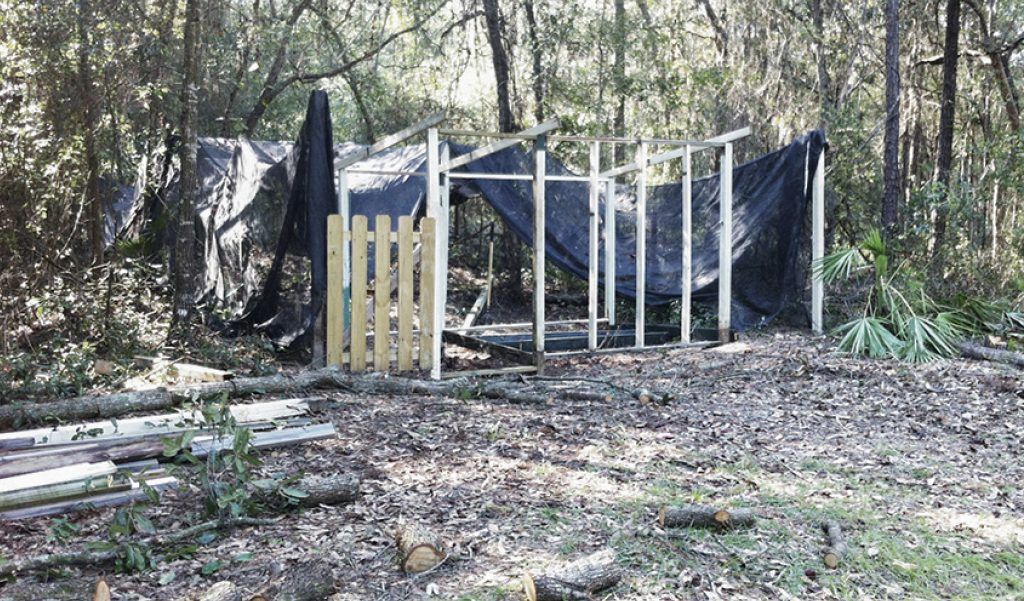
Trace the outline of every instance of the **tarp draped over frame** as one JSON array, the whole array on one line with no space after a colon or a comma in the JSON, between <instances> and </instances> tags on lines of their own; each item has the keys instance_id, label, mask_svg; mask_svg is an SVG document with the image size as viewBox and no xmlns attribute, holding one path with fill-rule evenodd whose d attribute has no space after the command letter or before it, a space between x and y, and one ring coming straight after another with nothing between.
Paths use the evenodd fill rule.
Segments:
<instances>
[{"instance_id":1,"label":"tarp draped over frame","mask_svg":"<svg viewBox=\"0 0 1024 601\"><path fill-rule=\"evenodd\" d=\"M326 94L313 93L298 143L200 138L199 164L200 190L196 212L199 239L204 241L203 281L206 304L234 318L231 331L263 331L282 347L305 342L317 310L322 306L326 287L326 216L338 210L333 176L340 161L362 147L354 144L333 145ZM826 140L822 131L811 131L781 149L735 168L733 178L733 326L744 330L767 322L802 297L803 283L798 258L811 191L811 178ZM682 295L681 183L648 186L646 271L648 304L665 304ZM545 198L547 259L584 280L588 271L588 183L547 181ZM693 232L692 288L694 301L712 303L717 299L719 178L715 175L693 181ZM421 215L425 200L425 178L417 176L349 174L351 212L368 216L372 230L375 215L390 214L395 229L399 215ZM532 243L533 189L528 181L453 179L453 198L481 196L528 246ZM619 185L616 190L616 288L618 295L635 298L636 215L634 185ZM426 172L424 144L392 148L358 164L357 169ZM466 165L465 171L485 173L531 173L532 155L528 148L510 148ZM176 198L176 170L170 170L162 199ZM571 174L570 170L548 153L548 174ZM603 284L606 258L602 239L598 270ZM451 156L459 156L473 148L452 144ZM602 185L599 214L603 222L605 195Z\"/></svg>"}]
</instances>

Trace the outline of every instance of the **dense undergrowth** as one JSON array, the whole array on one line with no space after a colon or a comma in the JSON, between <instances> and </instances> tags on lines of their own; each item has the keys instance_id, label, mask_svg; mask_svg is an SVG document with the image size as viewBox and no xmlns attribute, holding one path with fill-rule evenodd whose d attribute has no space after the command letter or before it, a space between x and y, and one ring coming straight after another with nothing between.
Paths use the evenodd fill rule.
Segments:
<instances>
[{"instance_id":1,"label":"dense undergrowth","mask_svg":"<svg viewBox=\"0 0 1024 601\"><path fill-rule=\"evenodd\" d=\"M151 368L136 365L135 356L160 356L191 361L214 367L262 374L273 369L273 346L258 337L224 339L205 329L197 330L186 345L169 344L167 337L170 315L170 288L164 265L139 258L121 257L103 265L73 272L44 265L4 274L2 285L9 292L0 297L0 326L3 332L3 347L0 353L0 403L22 400L43 400L121 387L130 377L144 375Z\"/></svg>"}]
</instances>

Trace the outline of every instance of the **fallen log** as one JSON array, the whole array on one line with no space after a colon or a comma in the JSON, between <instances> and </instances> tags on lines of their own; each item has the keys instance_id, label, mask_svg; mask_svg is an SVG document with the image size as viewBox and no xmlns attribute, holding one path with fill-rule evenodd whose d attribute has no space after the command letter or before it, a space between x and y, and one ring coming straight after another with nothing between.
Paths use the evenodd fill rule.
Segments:
<instances>
[{"instance_id":1,"label":"fallen log","mask_svg":"<svg viewBox=\"0 0 1024 601\"><path fill-rule=\"evenodd\" d=\"M335 586L332 568L326 560L316 559L298 563L283 570L280 575L261 588L259 592L249 597L247 601L320 601L331 597L335 591Z\"/></svg>"},{"instance_id":2,"label":"fallen log","mask_svg":"<svg viewBox=\"0 0 1024 601\"><path fill-rule=\"evenodd\" d=\"M978 360L982 360L1006 364L1021 368L1024 368L1024 353L1017 352L986 347L979 344L964 342L959 345L960 352L964 357Z\"/></svg>"},{"instance_id":3,"label":"fallen log","mask_svg":"<svg viewBox=\"0 0 1024 601\"><path fill-rule=\"evenodd\" d=\"M726 510L704 505L691 504L678 507L662 506L659 511L658 522L662 528L679 527L689 528L728 529L753 526L755 522L755 516L750 510L742 509Z\"/></svg>"},{"instance_id":4,"label":"fallen log","mask_svg":"<svg viewBox=\"0 0 1024 601\"><path fill-rule=\"evenodd\" d=\"M525 596L528 601L583 601L591 599L592 594L615 586L622 577L622 570L615 562L614 551L607 548L567 564L548 570L544 574L536 576L528 572L523 575L522 580Z\"/></svg>"},{"instance_id":5,"label":"fallen log","mask_svg":"<svg viewBox=\"0 0 1024 601\"><path fill-rule=\"evenodd\" d=\"M421 526L405 525L398 528L395 534L395 540L399 553L399 565L406 573L420 573L434 568L445 560L447 556L443 550L443 546L438 536L431 531Z\"/></svg>"},{"instance_id":6,"label":"fallen log","mask_svg":"<svg viewBox=\"0 0 1024 601\"><path fill-rule=\"evenodd\" d=\"M0 407L0 429L10 429L29 424L55 420L76 421L116 417L133 412L148 412L168 409L179 403L205 397L212 397L223 394L233 397L255 394L268 394L322 387L349 388L351 377L332 369L301 372L295 375L280 374L266 377L238 378L229 381L102 395L88 395L54 402L36 403L24 401Z\"/></svg>"},{"instance_id":7,"label":"fallen log","mask_svg":"<svg viewBox=\"0 0 1024 601\"><path fill-rule=\"evenodd\" d=\"M305 496L296 498L294 502L301 507L316 507L322 505L338 505L352 502L358 499L360 492L360 479L354 476L340 475L331 476L306 476L288 486L302 492ZM254 494L264 505L271 507L283 507L289 504L282 495L277 494L274 486L268 480L261 483L256 483Z\"/></svg>"},{"instance_id":8,"label":"fallen log","mask_svg":"<svg viewBox=\"0 0 1024 601\"><path fill-rule=\"evenodd\" d=\"M444 381L428 381L377 374L348 374L332 368L327 368L286 375L234 379L229 381L106 395L91 395L50 402L20 402L0 407L0 430L8 430L30 424L57 420L69 422L115 418L130 413L164 411L186 401L223 395L230 397L288 392L318 388L335 388L362 394L378 394L444 396L462 398L467 390L474 396L517 403L542 404L550 402L556 395L549 389L538 390L533 386L518 387L506 382L490 382L478 384L460 378Z\"/></svg>"},{"instance_id":9,"label":"fallen log","mask_svg":"<svg viewBox=\"0 0 1024 601\"><path fill-rule=\"evenodd\" d=\"M847 552L848 548L844 535L838 522L832 521L826 521L821 524L822 528L826 535L828 540L828 546L822 551L823 561L828 568L832 569L836 569Z\"/></svg>"}]
</instances>

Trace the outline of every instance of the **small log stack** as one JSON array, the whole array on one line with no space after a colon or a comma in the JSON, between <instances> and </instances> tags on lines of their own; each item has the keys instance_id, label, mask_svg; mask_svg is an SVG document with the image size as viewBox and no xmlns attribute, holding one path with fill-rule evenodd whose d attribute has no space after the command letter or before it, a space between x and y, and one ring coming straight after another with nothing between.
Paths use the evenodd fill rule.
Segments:
<instances>
[{"instance_id":1,"label":"small log stack","mask_svg":"<svg viewBox=\"0 0 1024 601\"><path fill-rule=\"evenodd\" d=\"M412 525L404 525L399 527L395 533L395 540L399 555L399 564L402 570L408 573L420 573L434 568L442 563L447 557L440 538L432 531L422 526Z\"/></svg>"},{"instance_id":2,"label":"small log stack","mask_svg":"<svg viewBox=\"0 0 1024 601\"><path fill-rule=\"evenodd\" d=\"M659 511L658 522L662 528L682 527L687 528L702 528L722 530L753 526L755 522L755 516L750 510L742 509L734 509L730 510L697 504L690 504L678 507L662 506Z\"/></svg>"},{"instance_id":3,"label":"small log stack","mask_svg":"<svg viewBox=\"0 0 1024 601\"><path fill-rule=\"evenodd\" d=\"M550 569L537 576L527 571L522 578L526 601L589 601L593 594L610 588L616 585L622 577L623 571L615 562L615 555L613 549L605 548L575 561Z\"/></svg>"}]
</instances>

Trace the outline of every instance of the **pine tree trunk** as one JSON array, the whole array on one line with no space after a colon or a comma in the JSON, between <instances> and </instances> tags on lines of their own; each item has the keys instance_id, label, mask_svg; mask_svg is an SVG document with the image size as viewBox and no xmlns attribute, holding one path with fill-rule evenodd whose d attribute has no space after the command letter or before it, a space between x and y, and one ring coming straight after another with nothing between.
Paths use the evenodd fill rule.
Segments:
<instances>
[{"instance_id":1,"label":"pine tree trunk","mask_svg":"<svg viewBox=\"0 0 1024 601\"><path fill-rule=\"evenodd\" d=\"M625 105L627 89L625 74L626 20L624 0L614 0L614 14L615 32L613 70L612 74L616 97L616 106L613 127L615 136L624 136L626 128L625 123ZM625 162L624 145L614 145L613 153L615 166Z\"/></svg>"},{"instance_id":2,"label":"pine tree trunk","mask_svg":"<svg viewBox=\"0 0 1024 601\"><path fill-rule=\"evenodd\" d=\"M199 83L201 0L187 0L184 38L183 77L181 93L182 115L180 125L182 141L179 151L181 165L174 265L174 312L172 317L175 329L179 332L186 332L192 320L194 296L194 252L195 246L194 205L197 183L197 100Z\"/></svg>"},{"instance_id":3,"label":"pine tree trunk","mask_svg":"<svg viewBox=\"0 0 1024 601\"><path fill-rule=\"evenodd\" d=\"M957 85L957 68L959 51L960 15L960 0L947 0L945 37L943 63L943 84L937 148L937 181L943 189L944 202L938 206L935 224L935 267L941 268L941 255L948 220L950 193L950 175L955 116L955 104Z\"/></svg>"},{"instance_id":4,"label":"pine tree trunk","mask_svg":"<svg viewBox=\"0 0 1024 601\"><path fill-rule=\"evenodd\" d=\"M501 17L497 0L483 0L484 14L487 30L487 35L492 54L492 60L496 83L497 100L499 121L499 130L503 132L511 132L517 130L512 113L510 95L510 66L503 39L501 23Z\"/></svg>"},{"instance_id":5,"label":"pine tree trunk","mask_svg":"<svg viewBox=\"0 0 1024 601\"><path fill-rule=\"evenodd\" d=\"M92 72L92 56L93 50L91 40L92 18L92 8L90 0L79 0L77 20L79 41L78 52L78 73L82 107L85 153L87 173L86 188L86 202L88 206L88 225L91 260L94 264L102 261L104 219L99 179L100 164L96 140L97 118L96 97Z\"/></svg>"},{"instance_id":6,"label":"pine tree trunk","mask_svg":"<svg viewBox=\"0 0 1024 601\"><path fill-rule=\"evenodd\" d=\"M897 217L896 211L900 189L899 160L900 83L899 62L899 0L886 0L886 45L885 60L886 82L886 117L884 139L883 175L884 179L884 190L882 206L882 229L887 239L891 238L894 232Z\"/></svg>"}]
</instances>

